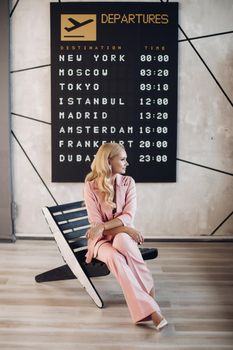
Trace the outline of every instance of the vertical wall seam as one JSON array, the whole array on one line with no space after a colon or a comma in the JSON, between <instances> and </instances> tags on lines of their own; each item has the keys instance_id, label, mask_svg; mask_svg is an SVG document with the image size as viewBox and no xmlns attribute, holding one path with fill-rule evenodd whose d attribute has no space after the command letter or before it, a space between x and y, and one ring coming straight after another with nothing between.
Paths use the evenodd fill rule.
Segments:
<instances>
[{"instance_id":1,"label":"vertical wall seam","mask_svg":"<svg viewBox=\"0 0 233 350\"><path fill-rule=\"evenodd\" d=\"M58 203L48 187L45 182L41 176L33 163L23 147L22 144L21 144L16 136L12 130L11 132L12 134L15 139L28 160L36 173L40 179L42 183L52 198L56 204L57 206L58 204Z\"/></svg>"},{"instance_id":2,"label":"vertical wall seam","mask_svg":"<svg viewBox=\"0 0 233 350\"><path fill-rule=\"evenodd\" d=\"M216 78L204 60L200 54L191 41L183 30L178 24L179 28L185 36L189 43L200 59L212 77L224 95L227 99L228 101L231 105L233 108L233 103L226 93L224 89L223 89L221 85Z\"/></svg>"},{"instance_id":3,"label":"vertical wall seam","mask_svg":"<svg viewBox=\"0 0 233 350\"><path fill-rule=\"evenodd\" d=\"M48 122L34 118L23 115L17 113L11 112L11 114L15 116L20 117L31 120L36 122L45 124L50 125L53 123L49 122Z\"/></svg>"},{"instance_id":4,"label":"vertical wall seam","mask_svg":"<svg viewBox=\"0 0 233 350\"><path fill-rule=\"evenodd\" d=\"M190 37L187 39L179 39L178 42L184 42L189 40L191 41L196 40L203 39L211 37L220 36L222 35L233 34L233 31L226 31L228 32L223 32L210 34L194 37Z\"/></svg>"},{"instance_id":5,"label":"vertical wall seam","mask_svg":"<svg viewBox=\"0 0 233 350\"><path fill-rule=\"evenodd\" d=\"M210 236L214 235L219 228L233 215L233 210L219 225L215 228L209 236Z\"/></svg>"},{"instance_id":6,"label":"vertical wall seam","mask_svg":"<svg viewBox=\"0 0 233 350\"><path fill-rule=\"evenodd\" d=\"M24 71L37 69L51 66L51 62L50 64L48 64L37 66L26 68L15 70L10 71L10 73L15 73Z\"/></svg>"},{"instance_id":7,"label":"vertical wall seam","mask_svg":"<svg viewBox=\"0 0 233 350\"><path fill-rule=\"evenodd\" d=\"M176 160L186 163L196 166L204 168L212 171L221 173L227 175L233 176L233 173L228 172L218 169L210 167L197 163L196 163L186 160L178 158L176 158Z\"/></svg>"},{"instance_id":8,"label":"vertical wall seam","mask_svg":"<svg viewBox=\"0 0 233 350\"><path fill-rule=\"evenodd\" d=\"M10 13L10 18L12 16L19 2L19 0L17 0L17 1L14 6Z\"/></svg>"}]
</instances>

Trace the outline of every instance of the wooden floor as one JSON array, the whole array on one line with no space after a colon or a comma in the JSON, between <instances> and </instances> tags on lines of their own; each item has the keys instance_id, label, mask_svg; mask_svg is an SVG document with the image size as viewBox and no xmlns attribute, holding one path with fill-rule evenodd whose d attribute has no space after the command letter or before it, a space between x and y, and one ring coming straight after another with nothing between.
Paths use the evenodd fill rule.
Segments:
<instances>
[{"instance_id":1,"label":"wooden floor","mask_svg":"<svg viewBox=\"0 0 233 350\"><path fill-rule=\"evenodd\" d=\"M15 243L0 243L0 349L45 350L84 350L88 349L97 350L155 349L168 350L190 350L233 349L233 243L146 243L145 246L155 246L159 248L159 257L155 260L147 262L155 281L157 300L170 325L159 333L154 328L152 323L146 323L139 325L133 325L120 288L112 275L94 279L95 284L106 305L102 310L96 307L77 280L63 281L39 284L34 281L34 276L40 273L64 263L54 241L31 241L19 240Z\"/></svg>"}]
</instances>

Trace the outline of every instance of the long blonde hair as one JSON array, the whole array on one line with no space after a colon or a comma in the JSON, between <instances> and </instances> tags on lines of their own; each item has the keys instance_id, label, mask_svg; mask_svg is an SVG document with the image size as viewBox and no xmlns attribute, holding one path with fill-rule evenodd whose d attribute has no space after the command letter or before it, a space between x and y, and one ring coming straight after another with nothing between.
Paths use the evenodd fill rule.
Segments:
<instances>
[{"instance_id":1,"label":"long blonde hair","mask_svg":"<svg viewBox=\"0 0 233 350\"><path fill-rule=\"evenodd\" d=\"M114 196L114 189L111 180L112 171L111 166L108 161L118 155L121 151L126 149L123 146L117 143L106 143L101 145L97 152L95 157L91 165L91 172L87 174L86 179L85 177L85 182L95 180L97 177L98 181L98 187L102 194L105 202L113 208L117 205L113 202Z\"/></svg>"}]
</instances>

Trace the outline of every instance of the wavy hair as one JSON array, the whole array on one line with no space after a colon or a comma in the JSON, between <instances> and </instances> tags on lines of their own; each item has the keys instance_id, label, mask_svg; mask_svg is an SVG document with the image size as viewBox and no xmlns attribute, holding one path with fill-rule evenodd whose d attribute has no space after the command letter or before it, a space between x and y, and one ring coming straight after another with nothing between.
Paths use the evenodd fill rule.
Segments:
<instances>
[{"instance_id":1,"label":"wavy hair","mask_svg":"<svg viewBox=\"0 0 233 350\"><path fill-rule=\"evenodd\" d=\"M86 179L85 177L85 182L95 180L93 179L98 179L98 187L102 194L105 202L113 208L117 207L113 201L114 197L114 189L111 181L112 169L108 161L118 155L123 150L125 150L124 146L117 143L106 143L101 145L97 152L95 157L91 165L91 172L87 174Z\"/></svg>"}]
</instances>

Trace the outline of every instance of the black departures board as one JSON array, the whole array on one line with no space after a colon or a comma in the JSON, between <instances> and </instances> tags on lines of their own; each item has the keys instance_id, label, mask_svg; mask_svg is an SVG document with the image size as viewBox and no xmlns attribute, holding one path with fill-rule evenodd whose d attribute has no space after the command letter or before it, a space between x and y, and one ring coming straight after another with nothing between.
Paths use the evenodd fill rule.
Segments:
<instances>
[{"instance_id":1,"label":"black departures board","mask_svg":"<svg viewBox=\"0 0 233 350\"><path fill-rule=\"evenodd\" d=\"M78 2L74 3L51 3L51 76L52 122L52 182L83 182L86 174L90 171L90 165L99 147L106 142L117 142L123 144L127 151L129 166L127 172L138 182L176 182L177 116L178 19L178 3L138 2Z\"/></svg>"}]
</instances>

